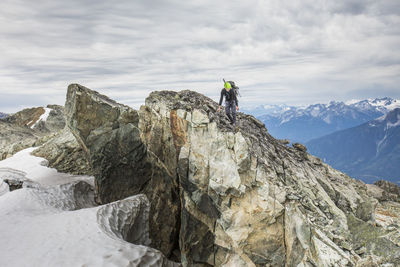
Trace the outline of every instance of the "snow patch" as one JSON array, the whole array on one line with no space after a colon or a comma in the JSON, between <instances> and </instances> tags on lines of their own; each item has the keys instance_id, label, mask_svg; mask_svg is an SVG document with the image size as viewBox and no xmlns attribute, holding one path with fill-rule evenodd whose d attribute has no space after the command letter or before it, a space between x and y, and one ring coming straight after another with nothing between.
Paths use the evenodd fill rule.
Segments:
<instances>
[{"instance_id":1,"label":"snow patch","mask_svg":"<svg viewBox=\"0 0 400 267\"><path fill-rule=\"evenodd\" d=\"M269 104L262 106L264 109L271 109L276 107L276 105L267 105Z\"/></svg>"},{"instance_id":2,"label":"snow patch","mask_svg":"<svg viewBox=\"0 0 400 267\"><path fill-rule=\"evenodd\" d=\"M311 116L316 117L320 114L320 108L318 107L314 107L311 111L311 113L310 111Z\"/></svg>"},{"instance_id":3,"label":"snow patch","mask_svg":"<svg viewBox=\"0 0 400 267\"><path fill-rule=\"evenodd\" d=\"M40 121L44 121L44 123L47 119L52 109L48 108L44 108L45 111L39 118L30 128L33 129ZM31 120L30 124L32 122ZM29 123L28 124L29 126Z\"/></svg>"},{"instance_id":4,"label":"snow patch","mask_svg":"<svg viewBox=\"0 0 400 267\"><path fill-rule=\"evenodd\" d=\"M346 105L350 105L355 104L360 102L362 100L356 99L352 99L345 102Z\"/></svg>"},{"instance_id":5,"label":"snow patch","mask_svg":"<svg viewBox=\"0 0 400 267\"><path fill-rule=\"evenodd\" d=\"M383 138L377 142L376 154L376 158L378 156L382 148L382 146L386 140L387 138L387 132L385 132L385 134Z\"/></svg>"},{"instance_id":6,"label":"snow patch","mask_svg":"<svg viewBox=\"0 0 400 267\"><path fill-rule=\"evenodd\" d=\"M374 120L377 121L381 122L384 121L386 119L386 115L387 114L383 115L380 117L379 117L376 119Z\"/></svg>"},{"instance_id":7,"label":"snow patch","mask_svg":"<svg viewBox=\"0 0 400 267\"><path fill-rule=\"evenodd\" d=\"M329 115L325 117L324 116L323 121L326 122L328 124L332 123L331 122L331 119Z\"/></svg>"},{"instance_id":8,"label":"snow patch","mask_svg":"<svg viewBox=\"0 0 400 267\"><path fill-rule=\"evenodd\" d=\"M67 182L78 181L82 180L87 182L92 185L94 185L94 177L92 176L70 175L72 174L59 173L56 169L45 167L49 164L46 159L34 156L30 154L36 147L28 148L18 152L12 157L8 158L4 160L0 161L0 168L9 168L25 173L26 178L35 182L39 183L43 185L53 185L62 184Z\"/></svg>"}]
</instances>

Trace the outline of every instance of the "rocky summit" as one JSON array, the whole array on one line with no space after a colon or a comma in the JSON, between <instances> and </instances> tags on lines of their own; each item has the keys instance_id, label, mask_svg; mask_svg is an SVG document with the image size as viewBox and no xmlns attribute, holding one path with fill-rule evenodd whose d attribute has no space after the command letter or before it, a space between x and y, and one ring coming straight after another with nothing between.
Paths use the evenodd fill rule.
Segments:
<instances>
[{"instance_id":1,"label":"rocky summit","mask_svg":"<svg viewBox=\"0 0 400 267\"><path fill-rule=\"evenodd\" d=\"M388 186L374 185L368 186L361 181L355 180L323 163L320 159L310 155L304 145L298 144L291 147L269 135L263 123L252 116L238 113L238 129L232 128L224 114L217 111L217 104L211 99L193 91L160 91L151 93L139 111L120 104L99 93L77 84L73 84L68 87L65 112L67 126L81 147L95 177L96 199L98 203L103 204L143 193L150 202L149 220L150 246L159 250L167 257L186 266L400 266L400 204L397 197L391 197L397 189ZM389 187L392 192L384 193Z\"/></svg>"}]
</instances>

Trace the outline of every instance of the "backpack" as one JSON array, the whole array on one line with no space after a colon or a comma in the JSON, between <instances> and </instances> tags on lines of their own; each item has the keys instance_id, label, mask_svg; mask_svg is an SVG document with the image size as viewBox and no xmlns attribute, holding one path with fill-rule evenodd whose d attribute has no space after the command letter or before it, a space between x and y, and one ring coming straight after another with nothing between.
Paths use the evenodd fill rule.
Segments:
<instances>
[{"instance_id":1,"label":"backpack","mask_svg":"<svg viewBox=\"0 0 400 267\"><path fill-rule=\"evenodd\" d=\"M234 88L234 92L236 96L240 96L241 97L239 90L239 87L235 85L235 82L233 81L227 81L231 86L233 90ZM226 82L225 79L223 79L224 83Z\"/></svg>"}]
</instances>

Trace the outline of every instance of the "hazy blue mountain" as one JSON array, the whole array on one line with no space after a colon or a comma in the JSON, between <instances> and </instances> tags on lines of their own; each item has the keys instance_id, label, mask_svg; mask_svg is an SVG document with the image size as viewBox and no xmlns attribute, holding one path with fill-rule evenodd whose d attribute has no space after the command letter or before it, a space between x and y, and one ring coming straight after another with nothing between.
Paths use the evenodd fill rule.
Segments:
<instances>
[{"instance_id":1,"label":"hazy blue mountain","mask_svg":"<svg viewBox=\"0 0 400 267\"><path fill-rule=\"evenodd\" d=\"M298 107L282 105L273 105L259 106L253 109L243 109L244 112L252 114L265 123L268 130L274 137L282 139L288 138L293 142L305 142L334 132L340 130L356 126L377 118L385 114L389 111L400 106L400 101L386 97L384 98L363 100L359 101L351 101L346 103L332 101L327 104L315 104L304 107Z\"/></svg>"},{"instance_id":2,"label":"hazy blue mountain","mask_svg":"<svg viewBox=\"0 0 400 267\"><path fill-rule=\"evenodd\" d=\"M255 107L249 108L242 108L241 110L242 112L250 114L256 117L258 117L266 115L273 115L277 116L289 110L296 109L298 108L294 106L283 105L285 104L281 104L279 105L260 105Z\"/></svg>"},{"instance_id":3,"label":"hazy blue mountain","mask_svg":"<svg viewBox=\"0 0 400 267\"><path fill-rule=\"evenodd\" d=\"M8 116L8 114L0 112L0 119Z\"/></svg>"},{"instance_id":4,"label":"hazy blue mountain","mask_svg":"<svg viewBox=\"0 0 400 267\"><path fill-rule=\"evenodd\" d=\"M306 144L309 152L319 157L332 166L344 172L353 177L361 179L367 183L371 183L377 180L382 179L394 182L400 185L400 108L396 108L385 115L379 118L355 127L343 130L312 140Z\"/></svg>"}]
</instances>

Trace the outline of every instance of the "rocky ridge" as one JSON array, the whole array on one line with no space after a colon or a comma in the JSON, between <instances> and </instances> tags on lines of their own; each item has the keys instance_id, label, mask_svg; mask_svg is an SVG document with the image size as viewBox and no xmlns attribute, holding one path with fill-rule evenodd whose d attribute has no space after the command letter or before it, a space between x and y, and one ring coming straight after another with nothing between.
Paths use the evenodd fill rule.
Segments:
<instances>
[{"instance_id":1,"label":"rocky ridge","mask_svg":"<svg viewBox=\"0 0 400 267\"><path fill-rule=\"evenodd\" d=\"M68 89L65 109L67 125L84 151L95 177L97 202L107 203L133 195L143 193L150 201L149 223L151 246L162 251L170 259L181 261L184 266L363 266L367 264L383 264L395 266L400 264L400 203L380 199L363 183L353 179L323 163L319 159L308 154L303 146L288 147L268 134L263 124L252 116L238 113L239 131L233 131L224 115L216 112L217 104L209 98L192 91L173 92L169 91L152 92L146 100L146 104L138 110L131 109L78 84L71 84Z\"/></svg>"},{"instance_id":2,"label":"rocky ridge","mask_svg":"<svg viewBox=\"0 0 400 267\"><path fill-rule=\"evenodd\" d=\"M9 157L21 150L28 147L37 146L42 144L51 138L53 134L64 128L65 124L63 112L63 107L55 105L49 105L45 108L41 107L25 109L12 115L0 119L0 134L1 138L0 145L0 159L4 159ZM41 116L45 114L47 110L48 113L46 119L43 120Z\"/></svg>"},{"instance_id":3,"label":"rocky ridge","mask_svg":"<svg viewBox=\"0 0 400 267\"><path fill-rule=\"evenodd\" d=\"M1 138L0 145L0 160L10 157L19 151L29 147L40 147L33 152L34 156L45 157L48 161L48 166L56 168L60 172L75 174L80 174L91 175L91 170L81 148L72 134L65 126L64 111L64 107L57 105L49 105L45 108L41 107L25 109L7 117L0 119L0 134Z\"/></svg>"}]
</instances>

